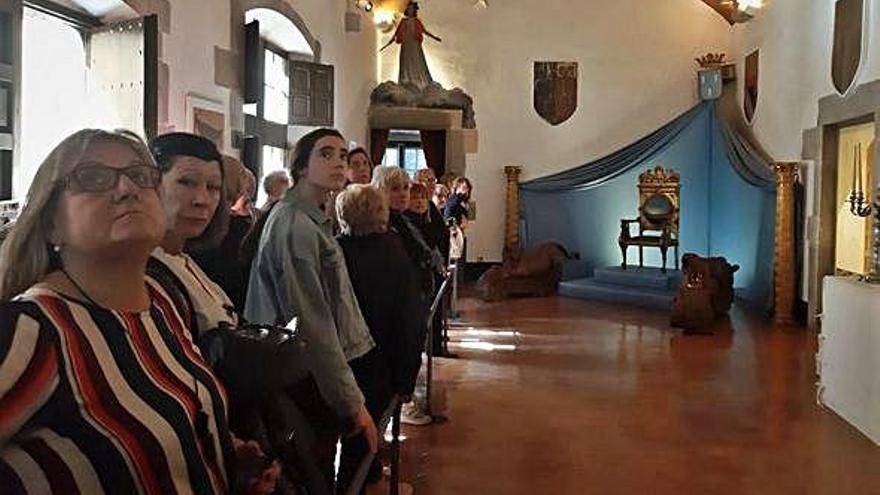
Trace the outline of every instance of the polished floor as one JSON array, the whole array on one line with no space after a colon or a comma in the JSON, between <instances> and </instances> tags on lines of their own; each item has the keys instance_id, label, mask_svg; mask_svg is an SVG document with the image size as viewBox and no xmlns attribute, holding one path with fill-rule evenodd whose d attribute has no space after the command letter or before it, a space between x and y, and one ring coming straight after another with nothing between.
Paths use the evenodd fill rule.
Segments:
<instances>
[{"instance_id":1,"label":"polished floor","mask_svg":"<svg viewBox=\"0 0 880 495\"><path fill-rule=\"evenodd\" d=\"M880 449L834 414L816 405L815 338L804 329L777 329L736 309L713 336L687 336L669 326L663 313L556 297L487 304L471 299L462 300L462 320L451 332L460 360L437 359L433 406L450 419L445 424L405 428L403 477L414 485L416 495L453 494L880 494Z\"/></svg>"}]
</instances>

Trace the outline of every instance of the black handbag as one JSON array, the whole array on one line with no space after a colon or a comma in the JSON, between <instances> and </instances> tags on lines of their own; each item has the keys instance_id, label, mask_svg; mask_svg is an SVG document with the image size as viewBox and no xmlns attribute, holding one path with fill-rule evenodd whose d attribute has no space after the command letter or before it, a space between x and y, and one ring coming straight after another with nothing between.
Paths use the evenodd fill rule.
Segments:
<instances>
[{"instance_id":1,"label":"black handbag","mask_svg":"<svg viewBox=\"0 0 880 495\"><path fill-rule=\"evenodd\" d=\"M252 406L265 403L270 397L283 391L309 376L304 355L306 345L294 324L287 327L256 324L242 324L236 327L222 326L205 332L198 338L198 345L204 358L224 384L230 396L235 402Z\"/></svg>"},{"instance_id":2,"label":"black handbag","mask_svg":"<svg viewBox=\"0 0 880 495\"><path fill-rule=\"evenodd\" d=\"M170 268L159 260L151 257L147 265L147 274L161 285L193 334L204 359L225 386L232 402L250 407L259 406L273 395L308 377L304 356L306 342L299 334L295 319L285 327L275 325L242 323L237 326L225 325L210 330L199 330L192 302L185 285Z\"/></svg>"}]
</instances>

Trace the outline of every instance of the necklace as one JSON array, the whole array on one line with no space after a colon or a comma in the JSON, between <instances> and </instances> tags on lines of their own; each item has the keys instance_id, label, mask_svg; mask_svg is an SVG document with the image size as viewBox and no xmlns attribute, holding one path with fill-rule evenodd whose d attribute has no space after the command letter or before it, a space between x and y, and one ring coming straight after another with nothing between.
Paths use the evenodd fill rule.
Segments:
<instances>
[{"instance_id":1,"label":"necklace","mask_svg":"<svg viewBox=\"0 0 880 495\"><path fill-rule=\"evenodd\" d=\"M95 306L100 306L96 301L89 296L89 295L77 281L62 267L59 269L74 286L83 297L90 303Z\"/></svg>"}]
</instances>

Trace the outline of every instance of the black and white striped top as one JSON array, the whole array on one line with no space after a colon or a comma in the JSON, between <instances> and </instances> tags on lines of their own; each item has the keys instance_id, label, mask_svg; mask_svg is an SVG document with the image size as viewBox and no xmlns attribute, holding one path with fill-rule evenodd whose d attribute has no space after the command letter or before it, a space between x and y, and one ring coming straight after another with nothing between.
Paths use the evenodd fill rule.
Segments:
<instances>
[{"instance_id":1,"label":"black and white striped top","mask_svg":"<svg viewBox=\"0 0 880 495\"><path fill-rule=\"evenodd\" d=\"M116 493L172 494L179 493L214 494L228 491L227 466L232 450L226 415L227 400L220 384L205 364L169 297L155 282L147 280L152 305L143 313L112 311L64 296L50 289L36 286L12 302L0 304L0 494L43 493L75 494Z\"/></svg>"}]
</instances>

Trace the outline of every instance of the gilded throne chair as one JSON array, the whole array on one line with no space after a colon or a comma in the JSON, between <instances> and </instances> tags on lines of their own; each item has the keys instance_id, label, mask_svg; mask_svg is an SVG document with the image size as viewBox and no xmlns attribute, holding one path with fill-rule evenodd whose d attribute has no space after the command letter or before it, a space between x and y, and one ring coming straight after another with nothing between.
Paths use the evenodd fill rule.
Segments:
<instances>
[{"instance_id":1,"label":"gilded throne chair","mask_svg":"<svg viewBox=\"0 0 880 495\"><path fill-rule=\"evenodd\" d=\"M672 170L658 166L639 175L639 217L634 219L620 219L621 230L618 242L623 256L622 269L626 270L628 246L639 246L639 267L644 267L644 247L660 248L662 258L662 273L666 272L668 248L673 247L675 256L675 269L678 270L679 226L680 175ZM632 235L631 224L638 224L638 235Z\"/></svg>"}]
</instances>

